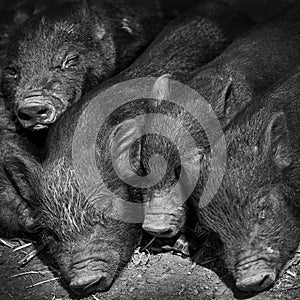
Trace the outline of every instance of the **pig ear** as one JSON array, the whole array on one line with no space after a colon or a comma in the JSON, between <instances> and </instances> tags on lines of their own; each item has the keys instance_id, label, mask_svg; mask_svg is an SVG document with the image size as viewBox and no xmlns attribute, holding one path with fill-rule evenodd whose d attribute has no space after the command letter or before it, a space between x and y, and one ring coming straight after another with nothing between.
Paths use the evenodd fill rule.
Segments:
<instances>
[{"instance_id":1,"label":"pig ear","mask_svg":"<svg viewBox=\"0 0 300 300\"><path fill-rule=\"evenodd\" d=\"M289 166L292 161L289 136L289 131L287 127L286 118L285 113L281 112L274 115L273 116L267 126L264 137L264 144L263 146L265 155L271 155L274 162L279 169L283 169Z\"/></svg>"},{"instance_id":2,"label":"pig ear","mask_svg":"<svg viewBox=\"0 0 300 300\"><path fill-rule=\"evenodd\" d=\"M115 128L109 139L109 145L114 165L117 169L117 173L123 178L129 178L134 175L132 169L138 170L140 167L140 160L141 142L134 143L141 137L141 129L139 124L135 119L131 119L123 122Z\"/></svg>"},{"instance_id":3,"label":"pig ear","mask_svg":"<svg viewBox=\"0 0 300 300\"><path fill-rule=\"evenodd\" d=\"M220 86L218 83L218 87L216 91L216 102L218 103L215 109L217 115L221 117L219 118L224 118L229 121L225 122L227 123L235 116L230 116L230 112L229 108L233 106L229 103L232 90L233 83L232 82L232 77L228 79L222 80Z\"/></svg>"},{"instance_id":4,"label":"pig ear","mask_svg":"<svg viewBox=\"0 0 300 300\"><path fill-rule=\"evenodd\" d=\"M159 100L165 100L170 99L170 74L163 74L165 75L160 76L155 82L151 92L151 98Z\"/></svg>"},{"instance_id":5,"label":"pig ear","mask_svg":"<svg viewBox=\"0 0 300 300\"><path fill-rule=\"evenodd\" d=\"M88 19L92 19L91 23L93 24L93 34L96 41L98 40L102 40L104 37L106 33L106 31L103 25L103 24L99 18L93 11L94 10L90 8L90 5L89 0L83 0L82 10L82 14L83 18Z\"/></svg>"},{"instance_id":6,"label":"pig ear","mask_svg":"<svg viewBox=\"0 0 300 300\"><path fill-rule=\"evenodd\" d=\"M11 183L23 199L27 200L30 203L34 201L35 196L34 192L38 186L38 181L40 177L41 173L41 167L37 162L32 159L27 158L20 156L5 156L3 163L3 167L7 177Z\"/></svg>"},{"instance_id":7,"label":"pig ear","mask_svg":"<svg viewBox=\"0 0 300 300\"><path fill-rule=\"evenodd\" d=\"M14 23L18 26L25 22L26 21L33 16L34 12L34 6L27 3L22 3L15 8L14 17Z\"/></svg>"}]
</instances>

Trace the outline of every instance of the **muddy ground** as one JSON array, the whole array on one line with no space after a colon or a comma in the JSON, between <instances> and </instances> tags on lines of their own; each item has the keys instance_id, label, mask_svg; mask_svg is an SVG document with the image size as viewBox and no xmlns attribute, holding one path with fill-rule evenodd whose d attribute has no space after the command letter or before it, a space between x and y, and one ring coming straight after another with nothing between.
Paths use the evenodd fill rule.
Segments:
<instances>
[{"instance_id":1,"label":"muddy ground","mask_svg":"<svg viewBox=\"0 0 300 300\"><path fill-rule=\"evenodd\" d=\"M220 278L216 273L205 266L211 267L212 262L202 257L201 265L193 263L190 258L184 258L171 252L154 254L152 250L145 250L141 252L137 249L131 261L114 283L109 291L102 293L97 293L81 299L95 300L99 299L108 300L152 300L182 300L186 299L195 300L209 300L214 299L227 300L232 299L279 300L300 300L300 265L296 264L289 267L281 277L274 288L269 291L254 296L234 293L224 282L228 282L228 278L219 272ZM60 280L59 275L50 267L41 262L40 258L36 257L23 266L21 262L34 248L30 246L17 251L13 251L25 242L9 240L6 246L0 240L0 300L7 300L11 299L20 300L41 300L45 299L57 300L78 299L65 288L64 282ZM43 253L41 257L45 259Z\"/></svg>"}]
</instances>

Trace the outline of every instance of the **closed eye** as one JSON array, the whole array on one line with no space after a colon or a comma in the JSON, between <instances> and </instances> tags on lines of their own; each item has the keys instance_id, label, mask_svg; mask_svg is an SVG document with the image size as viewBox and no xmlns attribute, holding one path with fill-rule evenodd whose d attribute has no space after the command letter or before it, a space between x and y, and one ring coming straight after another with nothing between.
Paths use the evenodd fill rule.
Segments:
<instances>
[{"instance_id":1,"label":"closed eye","mask_svg":"<svg viewBox=\"0 0 300 300\"><path fill-rule=\"evenodd\" d=\"M67 70L74 69L78 66L80 59L80 57L78 53L70 53L72 54L68 54L64 60L64 61L61 67L62 70Z\"/></svg>"}]
</instances>

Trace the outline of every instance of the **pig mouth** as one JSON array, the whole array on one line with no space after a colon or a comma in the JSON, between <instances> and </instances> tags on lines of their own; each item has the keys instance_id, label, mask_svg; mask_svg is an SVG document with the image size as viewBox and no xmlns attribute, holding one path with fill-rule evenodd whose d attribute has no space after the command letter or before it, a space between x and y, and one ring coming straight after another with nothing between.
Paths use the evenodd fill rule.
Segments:
<instances>
[{"instance_id":1,"label":"pig mouth","mask_svg":"<svg viewBox=\"0 0 300 300\"><path fill-rule=\"evenodd\" d=\"M175 236L179 233L180 229L177 218L172 214L148 214L145 218L142 227L145 231L154 236L158 237L171 238Z\"/></svg>"},{"instance_id":2,"label":"pig mouth","mask_svg":"<svg viewBox=\"0 0 300 300\"><path fill-rule=\"evenodd\" d=\"M63 105L61 100L57 98L52 96L50 99L43 96L36 95L32 95L24 98L24 103L20 105L17 109L16 113L19 123L25 128L30 128L34 130L39 130L44 129L48 127L55 122L60 115L65 111L66 107Z\"/></svg>"},{"instance_id":3,"label":"pig mouth","mask_svg":"<svg viewBox=\"0 0 300 300\"><path fill-rule=\"evenodd\" d=\"M70 287L73 292L78 295L87 295L92 293L96 291L104 291L108 289L110 285L110 284L107 280L107 275L108 274L99 272L100 273L91 274L87 274L84 276L76 278L70 283Z\"/></svg>"},{"instance_id":4,"label":"pig mouth","mask_svg":"<svg viewBox=\"0 0 300 300\"><path fill-rule=\"evenodd\" d=\"M260 292L265 290L273 286L275 282L277 276L275 268L270 267L270 263L266 259L257 257L250 257L238 263L236 267L236 285L239 290L247 292Z\"/></svg>"}]
</instances>

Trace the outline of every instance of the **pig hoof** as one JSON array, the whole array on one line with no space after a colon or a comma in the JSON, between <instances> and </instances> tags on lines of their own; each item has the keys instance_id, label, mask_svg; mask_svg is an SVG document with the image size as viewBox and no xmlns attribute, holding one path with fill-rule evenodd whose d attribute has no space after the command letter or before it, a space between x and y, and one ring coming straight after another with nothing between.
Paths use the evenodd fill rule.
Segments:
<instances>
[{"instance_id":1,"label":"pig hoof","mask_svg":"<svg viewBox=\"0 0 300 300\"><path fill-rule=\"evenodd\" d=\"M186 256L190 256L189 248L189 244L184 235L181 235L175 243L174 247L175 251L179 252Z\"/></svg>"}]
</instances>

